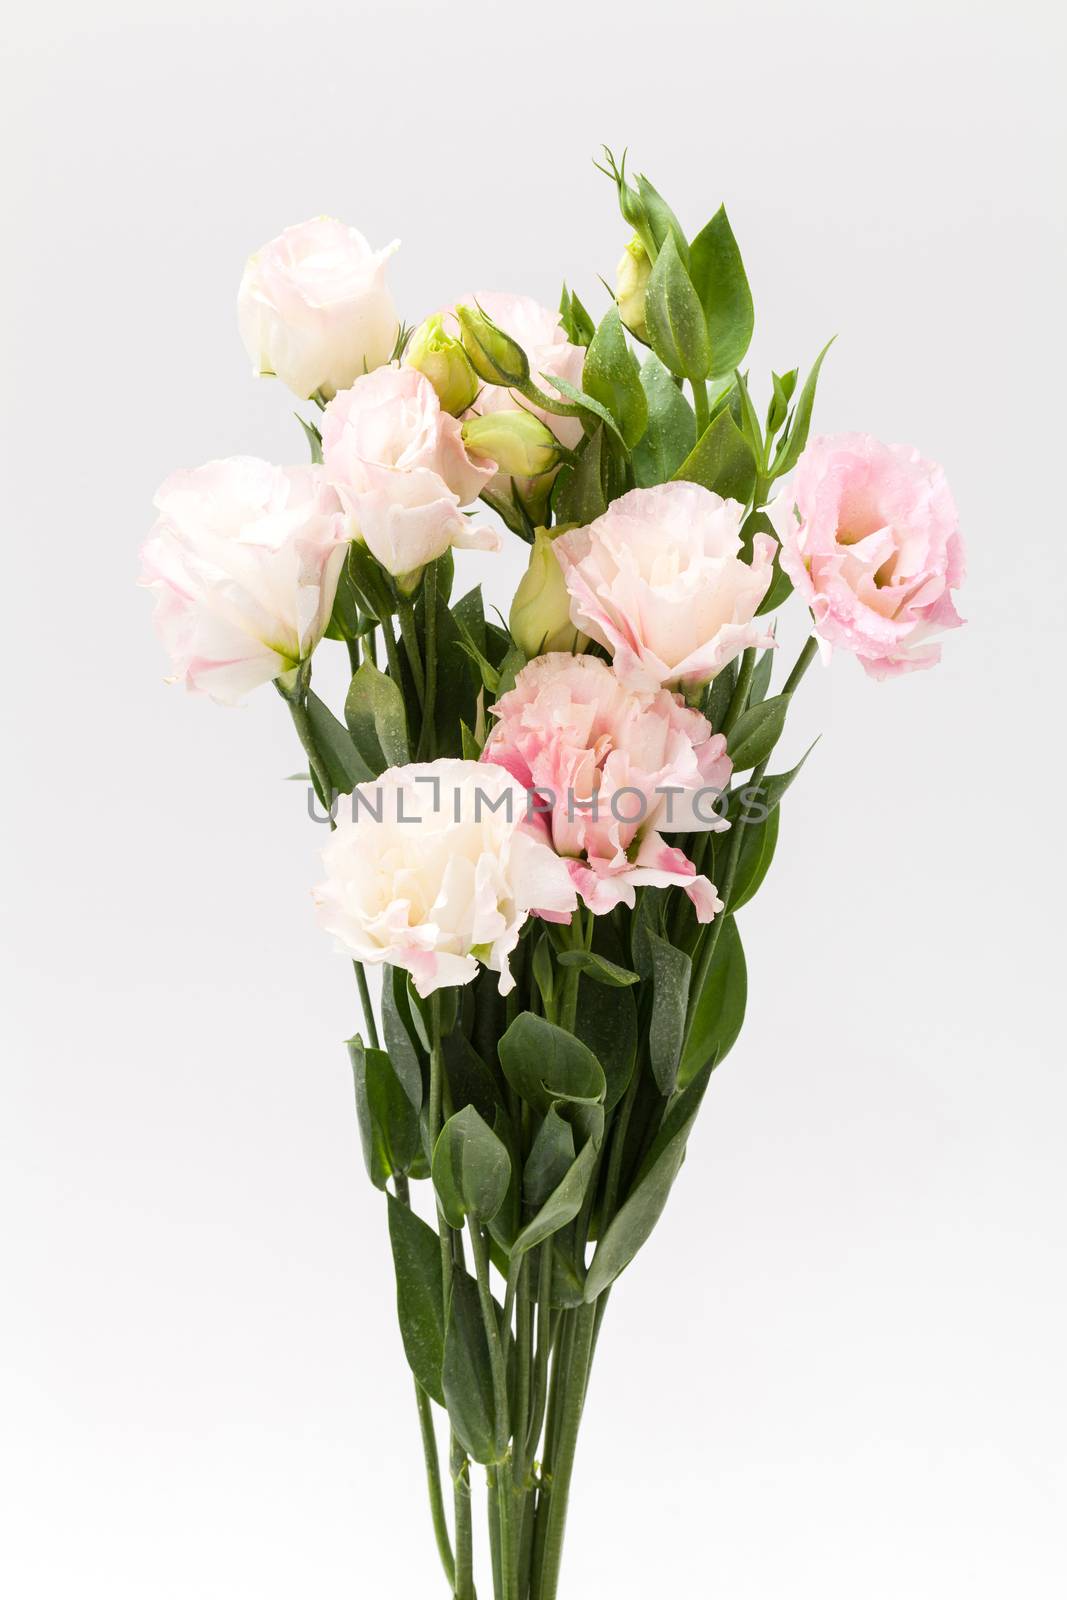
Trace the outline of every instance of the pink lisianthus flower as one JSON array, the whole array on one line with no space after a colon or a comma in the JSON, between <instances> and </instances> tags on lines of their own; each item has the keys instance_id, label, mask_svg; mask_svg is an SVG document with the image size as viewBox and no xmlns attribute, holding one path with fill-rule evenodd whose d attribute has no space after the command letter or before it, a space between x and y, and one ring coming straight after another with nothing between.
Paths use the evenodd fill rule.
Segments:
<instances>
[{"instance_id":1,"label":"pink lisianthus flower","mask_svg":"<svg viewBox=\"0 0 1067 1600\"><path fill-rule=\"evenodd\" d=\"M601 915L621 903L633 907L636 889L642 885L683 887L703 923L723 908L715 889L680 849L669 844L663 834L727 828L715 805L733 770L724 741L703 716L666 690L640 692L625 687L610 666L598 658L552 653L535 659L519 674L514 688L491 709L498 720L486 744L483 759L500 765L531 792L557 852L564 858L575 887L590 910Z\"/></svg>"},{"instance_id":2,"label":"pink lisianthus flower","mask_svg":"<svg viewBox=\"0 0 1067 1600\"><path fill-rule=\"evenodd\" d=\"M576 626L611 652L618 677L635 688L707 683L748 646L772 647L773 635L756 613L771 583L776 540L765 532L754 536L750 562L741 558L745 507L692 483L681 481L633 490L614 501L601 517L556 539L554 546L571 598L571 617Z\"/></svg>"},{"instance_id":3,"label":"pink lisianthus flower","mask_svg":"<svg viewBox=\"0 0 1067 1600\"><path fill-rule=\"evenodd\" d=\"M840 435L813 438L800 458L791 492L797 515L782 520L781 566L812 610L817 637L827 646L838 645L855 653L868 674L879 679L937 664L942 650L934 635L962 624L950 594L964 577L964 555L956 508L942 469L910 447L885 445L867 435Z\"/></svg>"},{"instance_id":4,"label":"pink lisianthus flower","mask_svg":"<svg viewBox=\"0 0 1067 1600\"><path fill-rule=\"evenodd\" d=\"M451 547L499 549L499 534L493 529L472 524L460 509L474 501L496 470L495 463L467 452L458 420L443 410L433 385L412 367L385 366L362 377L328 404L322 418L323 464L349 518L351 534L362 539L384 568L399 579L417 572Z\"/></svg>"}]
</instances>

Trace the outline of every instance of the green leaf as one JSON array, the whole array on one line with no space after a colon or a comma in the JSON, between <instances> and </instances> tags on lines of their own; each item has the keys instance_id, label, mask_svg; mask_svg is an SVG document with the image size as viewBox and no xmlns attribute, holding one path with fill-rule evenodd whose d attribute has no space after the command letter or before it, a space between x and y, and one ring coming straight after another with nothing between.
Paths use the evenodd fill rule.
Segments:
<instances>
[{"instance_id":1,"label":"green leaf","mask_svg":"<svg viewBox=\"0 0 1067 1600\"><path fill-rule=\"evenodd\" d=\"M523 1100L544 1113L555 1099L595 1103L604 1101L606 1089L605 1075L599 1061L578 1038L533 1013L523 1012L515 1019L499 1042L498 1051L501 1066L508 1081Z\"/></svg>"},{"instance_id":2,"label":"green leaf","mask_svg":"<svg viewBox=\"0 0 1067 1600\"><path fill-rule=\"evenodd\" d=\"M561 953L557 958L560 965L578 969L596 982L613 987L623 987L639 982L638 974L606 959L593 951L581 950L572 950Z\"/></svg>"},{"instance_id":3,"label":"green leaf","mask_svg":"<svg viewBox=\"0 0 1067 1600\"><path fill-rule=\"evenodd\" d=\"M442 1385L449 1416L458 1438L469 1456L480 1464L491 1465L498 1460L495 1409L489 1351L476 1284L467 1272L457 1267L454 1275L443 1352Z\"/></svg>"},{"instance_id":4,"label":"green leaf","mask_svg":"<svg viewBox=\"0 0 1067 1600\"><path fill-rule=\"evenodd\" d=\"M608 504L603 482L604 429L600 426L580 447L575 464L563 468L558 477L553 496L553 510L556 521L586 526L604 513Z\"/></svg>"},{"instance_id":5,"label":"green leaf","mask_svg":"<svg viewBox=\"0 0 1067 1600\"><path fill-rule=\"evenodd\" d=\"M639 892L637 905L631 920L630 939L633 966L643 980L651 980L653 973L652 936L665 937L665 914L667 895L662 889L648 887Z\"/></svg>"},{"instance_id":6,"label":"green leaf","mask_svg":"<svg viewBox=\"0 0 1067 1600\"><path fill-rule=\"evenodd\" d=\"M371 780L376 775L360 755L346 729L313 691L308 691L306 706L308 720L316 750L325 768L329 780L336 793L349 794L356 785Z\"/></svg>"},{"instance_id":7,"label":"green leaf","mask_svg":"<svg viewBox=\"0 0 1067 1600\"><path fill-rule=\"evenodd\" d=\"M750 684L747 703L750 708L765 700L770 683L776 651L768 648L760 657L754 670Z\"/></svg>"},{"instance_id":8,"label":"green leaf","mask_svg":"<svg viewBox=\"0 0 1067 1600\"><path fill-rule=\"evenodd\" d=\"M359 596L362 609L379 621L384 621L395 613L397 607L388 576L361 539L355 539L349 546L347 561L348 575Z\"/></svg>"},{"instance_id":9,"label":"green leaf","mask_svg":"<svg viewBox=\"0 0 1067 1600\"><path fill-rule=\"evenodd\" d=\"M741 255L724 208L720 208L690 246L690 275L704 311L710 350L710 376L722 376L739 365L748 349L754 326L753 302Z\"/></svg>"},{"instance_id":10,"label":"green leaf","mask_svg":"<svg viewBox=\"0 0 1067 1600\"><path fill-rule=\"evenodd\" d=\"M751 496L756 476L756 462L750 446L737 426L729 409L725 408L718 413L674 475L674 479L695 482L726 498L731 498L745 504Z\"/></svg>"},{"instance_id":11,"label":"green leaf","mask_svg":"<svg viewBox=\"0 0 1067 1600\"><path fill-rule=\"evenodd\" d=\"M443 1036L442 1045L445 1068L452 1107L456 1112L471 1104L489 1126L493 1126L497 1113L503 1106L502 1089L494 1075L459 1027L455 1028Z\"/></svg>"},{"instance_id":12,"label":"green leaf","mask_svg":"<svg viewBox=\"0 0 1067 1600\"><path fill-rule=\"evenodd\" d=\"M672 209L645 175L637 176L637 190L644 217L657 250L661 250L665 240L670 234L683 260L687 257L688 247L683 229Z\"/></svg>"},{"instance_id":13,"label":"green leaf","mask_svg":"<svg viewBox=\"0 0 1067 1600\"><path fill-rule=\"evenodd\" d=\"M410 758L405 706L401 687L369 660L365 660L352 678L345 704L345 719L354 742L362 758L375 776L392 766L404 765Z\"/></svg>"},{"instance_id":14,"label":"green leaf","mask_svg":"<svg viewBox=\"0 0 1067 1600\"><path fill-rule=\"evenodd\" d=\"M695 1006L692 1025L679 1069L679 1085L685 1087L712 1062L720 1064L736 1040L743 1022L747 998L747 971L741 940L733 917L727 915L720 934L711 970Z\"/></svg>"},{"instance_id":15,"label":"green leaf","mask_svg":"<svg viewBox=\"0 0 1067 1600\"><path fill-rule=\"evenodd\" d=\"M787 434L783 438L771 469L771 477L776 478L790 471L796 465L808 439L817 385L823 361L834 339L830 339L821 351L805 381L796 405L792 422Z\"/></svg>"},{"instance_id":16,"label":"green leaf","mask_svg":"<svg viewBox=\"0 0 1067 1600\"><path fill-rule=\"evenodd\" d=\"M482 1225L495 1218L506 1197L511 1175L511 1161L505 1146L471 1104L448 1118L437 1140L432 1157L432 1178L444 1216L451 1227L460 1229L467 1214Z\"/></svg>"},{"instance_id":17,"label":"green leaf","mask_svg":"<svg viewBox=\"0 0 1067 1600\"><path fill-rule=\"evenodd\" d=\"M409 1003L406 970L394 967L385 967L381 996L381 1006L384 1040L394 1070L415 1110L420 1111L423 1103L423 1071L417 1031L412 1017Z\"/></svg>"},{"instance_id":18,"label":"green leaf","mask_svg":"<svg viewBox=\"0 0 1067 1600\"><path fill-rule=\"evenodd\" d=\"M710 363L707 329L700 300L681 258L673 234L668 234L653 267L646 291L646 325L650 342L656 354L674 375L700 381L708 375Z\"/></svg>"},{"instance_id":19,"label":"green leaf","mask_svg":"<svg viewBox=\"0 0 1067 1600\"><path fill-rule=\"evenodd\" d=\"M784 424L788 416L789 402L795 389L798 372L795 368L781 376L772 372L773 395L767 411L767 437L772 438Z\"/></svg>"},{"instance_id":20,"label":"green leaf","mask_svg":"<svg viewBox=\"0 0 1067 1600\"><path fill-rule=\"evenodd\" d=\"M793 590L793 583L780 565L779 553L776 549L774 560L773 577L765 597L757 609L757 615L764 615L776 609L788 599Z\"/></svg>"},{"instance_id":21,"label":"green leaf","mask_svg":"<svg viewBox=\"0 0 1067 1600\"><path fill-rule=\"evenodd\" d=\"M409 1172L419 1152L419 1128L418 1115L407 1095L385 1051L365 1047L358 1035L346 1042L354 1074L356 1107L365 1164L372 1183L384 1191L389 1177Z\"/></svg>"},{"instance_id":22,"label":"green leaf","mask_svg":"<svg viewBox=\"0 0 1067 1600\"><path fill-rule=\"evenodd\" d=\"M633 464L637 486L645 487L669 481L693 448L695 441L695 418L691 407L669 371L654 353L650 352L641 367L640 378L647 402L648 420L644 435L633 450Z\"/></svg>"},{"instance_id":23,"label":"green leaf","mask_svg":"<svg viewBox=\"0 0 1067 1600\"><path fill-rule=\"evenodd\" d=\"M649 937L653 966L654 997L649 1037L651 1067L657 1086L664 1097L669 1097L675 1090L684 1035L691 974L691 961L687 954L654 933Z\"/></svg>"},{"instance_id":24,"label":"green leaf","mask_svg":"<svg viewBox=\"0 0 1067 1600\"><path fill-rule=\"evenodd\" d=\"M576 345L588 347L594 337L595 327L592 319L577 295L570 291L564 282L560 303L560 320L569 342Z\"/></svg>"},{"instance_id":25,"label":"green leaf","mask_svg":"<svg viewBox=\"0 0 1067 1600\"><path fill-rule=\"evenodd\" d=\"M520 1232L510 1251L512 1262L572 1222L582 1208L596 1164L603 1133L603 1110L599 1107L575 1107L574 1112L594 1113L599 1119L598 1132L596 1128L590 1129L580 1152L544 1200L536 1214Z\"/></svg>"},{"instance_id":26,"label":"green leaf","mask_svg":"<svg viewBox=\"0 0 1067 1600\"><path fill-rule=\"evenodd\" d=\"M591 1303L618 1277L649 1237L664 1209L669 1193L683 1162L687 1141L710 1077L712 1066L710 1060L689 1085L675 1096L631 1193L610 1223L599 1243L586 1278L585 1300Z\"/></svg>"},{"instance_id":27,"label":"green leaf","mask_svg":"<svg viewBox=\"0 0 1067 1600\"><path fill-rule=\"evenodd\" d=\"M396 1281L398 1319L408 1364L423 1389L441 1406L445 1403L442 1381L444 1326L441 1248L438 1234L391 1194L387 1194L389 1230Z\"/></svg>"},{"instance_id":28,"label":"green leaf","mask_svg":"<svg viewBox=\"0 0 1067 1600\"><path fill-rule=\"evenodd\" d=\"M770 755L783 729L791 695L778 695L756 705L742 713L728 735L728 749L735 772L744 771L757 766Z\"/></svg>"},{"instance_id":29,"label":"green leaf","mask_svg":"<svg viewBox=\"0 0 1067 1600\"><path fill-rule=\"evenodd\" d=\"M780 811L776 806L762 822L734 822L743 830L730 900L730 912L735 912L755 895L763 882L774 856L779 832Z\"/></svg>"},{"instance_id":30,"label":"green leaf","mask_svg":"<svg viewBox=\"0 0 1067 1600\"><path fill-rule=\"evenodd\" d=\"M583 390L578 389L560 376L552 373L539 374L540 379L565 399L579 406L606 424L613 434L617 436L620 443L624 443L619 426L614 417L605 405Z\"/></svg>"},{"instance_id":31,"label":"green leaf","mask_svg":"<svg viewBox=\"0 0 1067 1600\"><path fill-rule=\"evenodd\" d=\"M314 424L308 421L298 413L293 412L306 437L310 452L310 459L313 464L321 464L323 460L321 432Z\"/></svg>"},{"instance_id":32,"label":"green leaf","mask_svg":"<svg viewBox=\"0 0 1067 1600\"><path fill-rule=\"evenodd\" d=\"M630 1082L636 1061L638 1029L634 987L614 988L591 979L591 974L584 974L580 980L575 1034L590 1050L602 1066L606 1081L605 1108L608 1112L621 1100Z\"/></svg>"},{"instance_id":33,"label":"green leaf","mask_svg":"<svg viewBox=\"0 0 1067 1600\"><path fill-rule=\"evenodd\" d=\"M736 791L738 812L760 808L769 813L777 807L782 797L799 774L819 740L815 740L794 768L783 774L766 775L760 785L749 784ZM732 804L730 815L732 821L734 809Z\"/></svg>"},{"instance_id":34,"label":"green leaf","mask_svg":"<svg viewBox=\"0 0 1067 1600\"><path fill-rule=\"evenodd\" d=\"M616 420L625 443L631 449L644 434L648 419L648 406L637 361L626 340L617 306L613 305L602 319L586 355L582 377L585 392L604 405Z\"/></svg>"},{"instance_id":35,"label":"green leaf","mask_svg":"<svg viewBox=\"0 0 1067 1600\"><path fill-rule=\"evenodd\" d=\"M523 1181L523 1198L528 1205L539 1208L562 1180L574 1162L577 1153L572 1125L553 1104L548 1110L537 1132L524 1168Z\"/></svg>"},{"instance_id":36,"label":"green leaf","mask_svg":"<svg viewBox=\"0 0 1067 1600\"><path fill-rule=\"evenodd\" d=\"M764 442L759 420L749 391L747 379L737 370L735 374L734 394L737 399L740 429L754 456L757 461L764 459Z\"/></svg>"},{"instance_id":37,"label":"green leaf","mask_svg":"<svg viewBox=\"0 0 1067 1600\"><path fill-rule=\"evenodd\" d=\"M487 649L487 634L481 585L477 585L463 595L452 608L452 616L462 635L472 643L483 656Z\"/></svg>"},{"instance_id":38,"label":"green leaf","mask_svg":"<svg viewBox=\"0 0 1067 1600\"><path fill-rule=\"evenodd\" d=\"M736 686L737 676L737 661L732 661L716 675L710 686L704 713L714 729L720 730L731 703Z\"/></svg>"}]
</instances>

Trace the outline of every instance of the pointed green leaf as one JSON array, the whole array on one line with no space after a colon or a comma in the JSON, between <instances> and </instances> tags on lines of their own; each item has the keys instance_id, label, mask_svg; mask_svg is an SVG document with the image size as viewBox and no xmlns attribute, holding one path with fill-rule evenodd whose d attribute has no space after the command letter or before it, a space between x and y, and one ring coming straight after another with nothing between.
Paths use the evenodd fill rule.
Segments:
<instances>
[{"instance_id":1,"label":"pointed green leaf","mask_svg":"<svg viewBox=\"0 0 1067 1600\"><path fill-rule=\"evenodd\" d=\"M653 267L646 291L646 325L650 342L656 354L674 375L700 381L708 375L710 360L706 323L700 300L681 258L673 235L668 233Z\"/></svg>"},{"instance_id":2,"label":"pointed green leaf","mask_svg":"<svg viewBox=\"0 0 1067 1600\"><path fill-rule=\"evenodd\" d=\"M385 1189L387 1180L395 1174L405 1174L411 1169L419 1150L419 1129L418 1116L407 1095L387 1054L383 1051L365 1047L358 1034L347 1042L354 1078L357 1113L365 1164L372 1183L379 1189Z\"/></svg>"},{"instance_id":3,"label":"pointed green leaf","mask_svg":"<svg viewBox=\"0 0 1067 1600\"><path fill-rule=\"evenodd\" d=\"M370 660L364 660L352 678L345 704L345 718L349 731L361 757L376 777L388 767L405 764L410 758L405 706L402 689Z\"/></svg>"},{"instance_id":4,"label":"pointed green leaf","mask_svg":"<svg viewBox=\"0 0 1067 1600\"><path fill-rule=\"evenodd\" d=\"M607 408L616 420L625 443L631 449L644 434L648 418L648 407L637 361L626 340L617 306L613 305L602 319L586 355L582 376L583 389Z\"/></svg>"},{"instance_id":5,"label":"pointed green leaf","mask_svg":"<svg viewBox=\"0 0 1067 1600\"><path fill-rule=\"evenodd\" d=\"M819 354L803 386L795 408L792 424L782 441L771 470L771 477L776 478L787 473L796 465L808 439L817 385L823 360L835 339L831 339Z\"/></svg>"},{"instance_id":6,"label":"pointed green leaf","mask_svg":"<svg viewBox=\"0 0 1067 1600\"><path fill-rule=\"evenodd\" d=\"M631 1193L608 1226L598 1245L586 1278L585 1301L592 1302L618 1277L649 1237L664 1209L671 1189L683 1162L687 1141L710 1077L712 1063L708 1063L686 1088L675 1095Z\"/></svg>"},{"instance_id":7,"label":"pointed green leaf","mask_svg":"<svg viewBox=\"0 0 1067 1600\"><path fill-rule=\"evenodd\" d=\"M745 504L751 496L756 474L756 463L750 446L737 426L729 409L724 407L711 422L689 455L673 475L675 479L698 483L718 494Z\"/></svg>"},{"instance_id":8,"label":"pointed green leaf","mask_svg":"<svg viewBox=\"0 0 1067 1600\"><path fill-rule=\"evenodd\" d=\"M741 772L757 766L771 754L783 729L791 697L787 695L778 695L755 705L740 716L728 735L728 749L735 772Z\"/></svg>"},{"instance_id":9,"label":"pointed green leaf","mask_svg":"<svg viewBox=\"0 0 1067 1600\"><path fill-rule=\"evenodd\" d=\"M727 917L720 934L712 967L695 1007L692 1027L684 1050L679 1073L679 1085L683 1087L693 1081L709 1062L721 1063L736 1041L743 1022L747 998L747 970L739 933L732 915Z\"/></svg>"},{"instance_id":10,"label":"pointed green leaf","mask_svg":"<svg viewBox=\"0 0 1067 1600\"><path fill-rule=\"evenodd\" d=\"M695 418L690 404L667 369L654 352L650 352L641 367L640 378L647 399L648 419L645 433L633 450L633 464L637 486L645 487L665 482L672 478L695 445Z\"/></svg>"},{"instance_id":11,"label":"pointed green leaf","mask_svg":"<svg viewBox=\"0 0 1067 1600\"><path fill-rule=\"evenodd\" d=\"M558 1232L572 1222L582 1208L595 1169L603 1133L603 1110L599 1107L576 1107L576 1111L599 1116L599 1131L591 1131L575 1159L544 1200L536 1214L521 1231L512 1246L510 1254L513 1264L526 1252Z\"/></svg>"},{"instance_id":12,"label":"pointed green leaf","mask_svg":"<svg viewBox=\"0 0 1067 1600\"><path fill-rule=\"evenodd\" d=\"M638 974L612 962L592 951L582 950L574 950L561 953L557 958L560 965L578 969L594 981L614 987L623 987L639 982Z\"/></svg>"},{"instance_id":13,"label":"pointed green leaf","mask_svg":"<svg viewBox=\"0 0 1067 1600\"><path fill-rule=\"evenodd\" d=\"M439 1235L391 1194L387 1194L389 1229L396 1281L398 1319L408 1364L423 1389L440 1405L444 1405L442 1378L444 1326L441 1252Z\"/></svg>"},{"instance_id":14,"label":"pointed green leaf","mask_svg":"<svg viewBox=\"0 0 1067 1600\"><path fill-rule=\"evenodd\" d=\"M376 775L358 752L347 730L313 691L308 691L306 704L308 720L316 750L325 767L330 782L336 792L348 795L356 785L370 780Z\"/></svg>"},{"instance_id":15,"label":"pointed green leaf","mask_svg":"<svg viewBox=\"0 0 1067 1600\"><path fill-rule=\"evenodd\" d=\"M654 995L649 1037L651 1067L657 1086L664 1097L669 1097L676 1087L680 1057L684 1035L691 974L691 962L688 955L657 935L650 933L649 942L652 954Z\"/></svg>"},{"instance_id":16,"label":"pointed green leaf","mask_svg":"<svg viewBox=\"0 0 1067 1600\"><path fill-rule=\"evenodd\" d=\"M780 812L776 806L762 822L738 822L733 825L742 828L742 836L730 899L730 912L735 912L752 898L761 886L773 859L778 839Z\"/></svg>"},{"instance_id":17,"label":"pointed green leaf","mask_svg":"<svg viewBox=\"0 0 1067 1600\"><path fill-rule=\"evenodd\" d=\"M739 365L748 349L754 326L754 313L751 293L739 249L724 208L720 208L690 246L690 274L704 311L710 349L710 375L723 375Z\"/></svg>"},{"instance_id":18,"label":"pointed green leaf","mask_svg":"<svg viewBox=\"0 0 1067 1600\"><path fill-rule=\"evenodd\" d=\"M458 1267L454 1276L445 1337L442 1370L442 1385L449 1416L458 1438L469 1456L480 1464L491 1465L498 1459L495 1408L489 1351L476 1284L467 1272Z\"/></svg>"}]
</instances>

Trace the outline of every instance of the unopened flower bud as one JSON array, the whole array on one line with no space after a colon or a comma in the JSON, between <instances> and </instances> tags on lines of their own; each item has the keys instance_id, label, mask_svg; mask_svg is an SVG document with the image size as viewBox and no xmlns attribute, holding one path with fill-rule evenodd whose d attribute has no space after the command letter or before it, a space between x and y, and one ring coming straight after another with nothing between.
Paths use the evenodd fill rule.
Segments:
<instances>
[{"instance_id":1,"label":"unopened flower bud","mask_svg":"<svg viewBox=\"0 0 1067 1600\"><path fill-rule=\"evenodd\" d=\"M429 317L415 330L403 361L427 378L437 393L443 409L456 416L468 409L478 393L479 381L461 343L445 331L442 316Z\"/></svg>"},{"instance_id":2,"label":"unopened flower bud","mask_svg":"<svg viewBox=\"0 0 1067 1600\"><path fill-rule=\"evenodd\" d=\"M521 387L528 382L530 374L528 359L522 347L498 327L480 310L462 305L456 308L455 314L460 324L463 347L478 377L485 382L504 387Z\"/></svg>"},{"instance_id":3,"label":"unopened flower bud","mask_svg":"<svg viewBox=\"0 0 1067 1600\"><path fill-rule=\"evenodd\" d=\"M541 526L536 529L528 568L516 591L510 612L509 627L513 638L529 657L552 651L583 651L590 641L574 626L570 616L570 599L565 584L562 569L553 550L553 540L575 524L547 529Z\"/></svg>"},{"instance_id":4,"label":"unopened flower bud","mask_svg":"<svg viewBox=\"0 0 1067 1600\"><path fill-rule=\"evenodd\" d=\"M622 323L642 342L648 343L646 323L646 296L652 265L642 240L635 234L626 247L617 267L616 298Z\"/></svg>"},{"instance_id":5,"label":"unopened flower bud","mask_svg":"<svg viewBox=\"0 0 1067 1600\"><path fill-rule=\"evenodd\" d=\"M463 425L463 440L469 452L494 460L499 471L511 477L526 478L535 477L550 471L560 463L564 453L555 436L541 419L523 408L512 411L492 412L470 418Z\"/></svg>"}]
</instances>

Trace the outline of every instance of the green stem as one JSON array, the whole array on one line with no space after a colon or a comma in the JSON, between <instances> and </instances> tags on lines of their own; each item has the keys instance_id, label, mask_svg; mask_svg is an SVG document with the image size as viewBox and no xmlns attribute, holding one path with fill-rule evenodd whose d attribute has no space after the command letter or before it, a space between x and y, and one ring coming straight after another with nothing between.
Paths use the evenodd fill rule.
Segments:
<instances>
[{"instance_id":1,"label":"green stem","mask_svg":"<svg viewBox=\"0 0 1067 1600\"><path fill-rule=\"evenodd\" d=\"M715 730L728 734L745 709L756 664L757 650L753 647L748 647L743 653L734 691L720 730Z\"/></svg>"},{"instance_id":2,"label":"green stem","mask_svg":"<svg viewBox=\"0 0 1067 1600\"><path fill-rule=\"evenodd\" d=\"M708 425L710 411L709 408L706 383L702 380L692 379L691 384L693 394L697 441L701 438Z\"/></svg>"},{"instance_id":3,"label":"green stem","mask_svg":"<svg viewBox=\"0 0 1067 1600\"><path fill-rule=\"evenodd\" d=\"M588 1382L596 1320L595 1305L582 1305L575 1313L573 1344L567 1370L559 1421L559 1433L553 1460L547 1504L547 1516L537 1600L555 1600L557 1596L568 1503L579 1431Z\"/></svg>"},{"instance_id":4,"label":"green stem","mask_svg":"<svg viewBox=\"0 0 1067 1600\"><path fill-rule=\"evenodd\" d=\"M421 712L425 702L425 682L422 659L419 644L413 603L408 599L400 602L398 613L403 641Z\"/></svg>"},{"instance_id":5,"label":"green stem","mask_svg":"<svg viewBox=\"0 0 1067 1600\"><path fill-rule=\"evenodd\" d=\"M550 1239L539 1247L539 1265L537 1303L537 1342L530 1416L523 1452L524 1462L528 1465L532 1460L544 1424L548 1393L548 1380L552 1341L552 1319L551 1296L553 1273L553 1247Z\"/></svg>"},{"instance_id":6,"label":"green stem","mask_svg":"<svg viewBox=\"0 0 1067 1600\"><path fill-rule=\"evenodd\" d=\"M425 570L424 582L425 652L425 669L422 723L417 754L419 760L432 759L435 753L435 738L434 715L437 680L437 562L431 562Z\"/></svg>"},{"instance_id":7,"label":"green stem","mask_svg":"<svg viewBox=\"0 0 1067 1600\"><path fill-rule=\"evenodd\" d=\"M353 960L353 967L361 1002L361 1007L370 1045L375 1049L380 1048L379 1035L365 970L361 962Z\"/></svg>"},{"instance_id":8,"label":"green stem","mask_svg":"<svg viewBox=\"0 0 1067 1600\"><path fill-rule=\"evenodd\" d=\"M470 1485L470 1465L465 1452L453 1432L451 1439L451 1455L450 1460L454 1489L455 1530L456 1538L454 1595L456 1600L477 1600L473 1572L473 1542Z\"/></svg>"},{"instance_id":9,"label":"green stem","mask_svg":"<svg viewBox=\"0 0 1067 1600\"><path fill-rule=\"evenodd\" d=\"M430 1399L416 1379L414 1384L427 1479L432 1522L438 1551L448 1584L455 1589L455 1563L445 1513L439 1457ZM394 1178L396 1197L401 1204L410 1209L410 1186L406 1175L397 1174Z\"/></svg>"}]
</instances>

